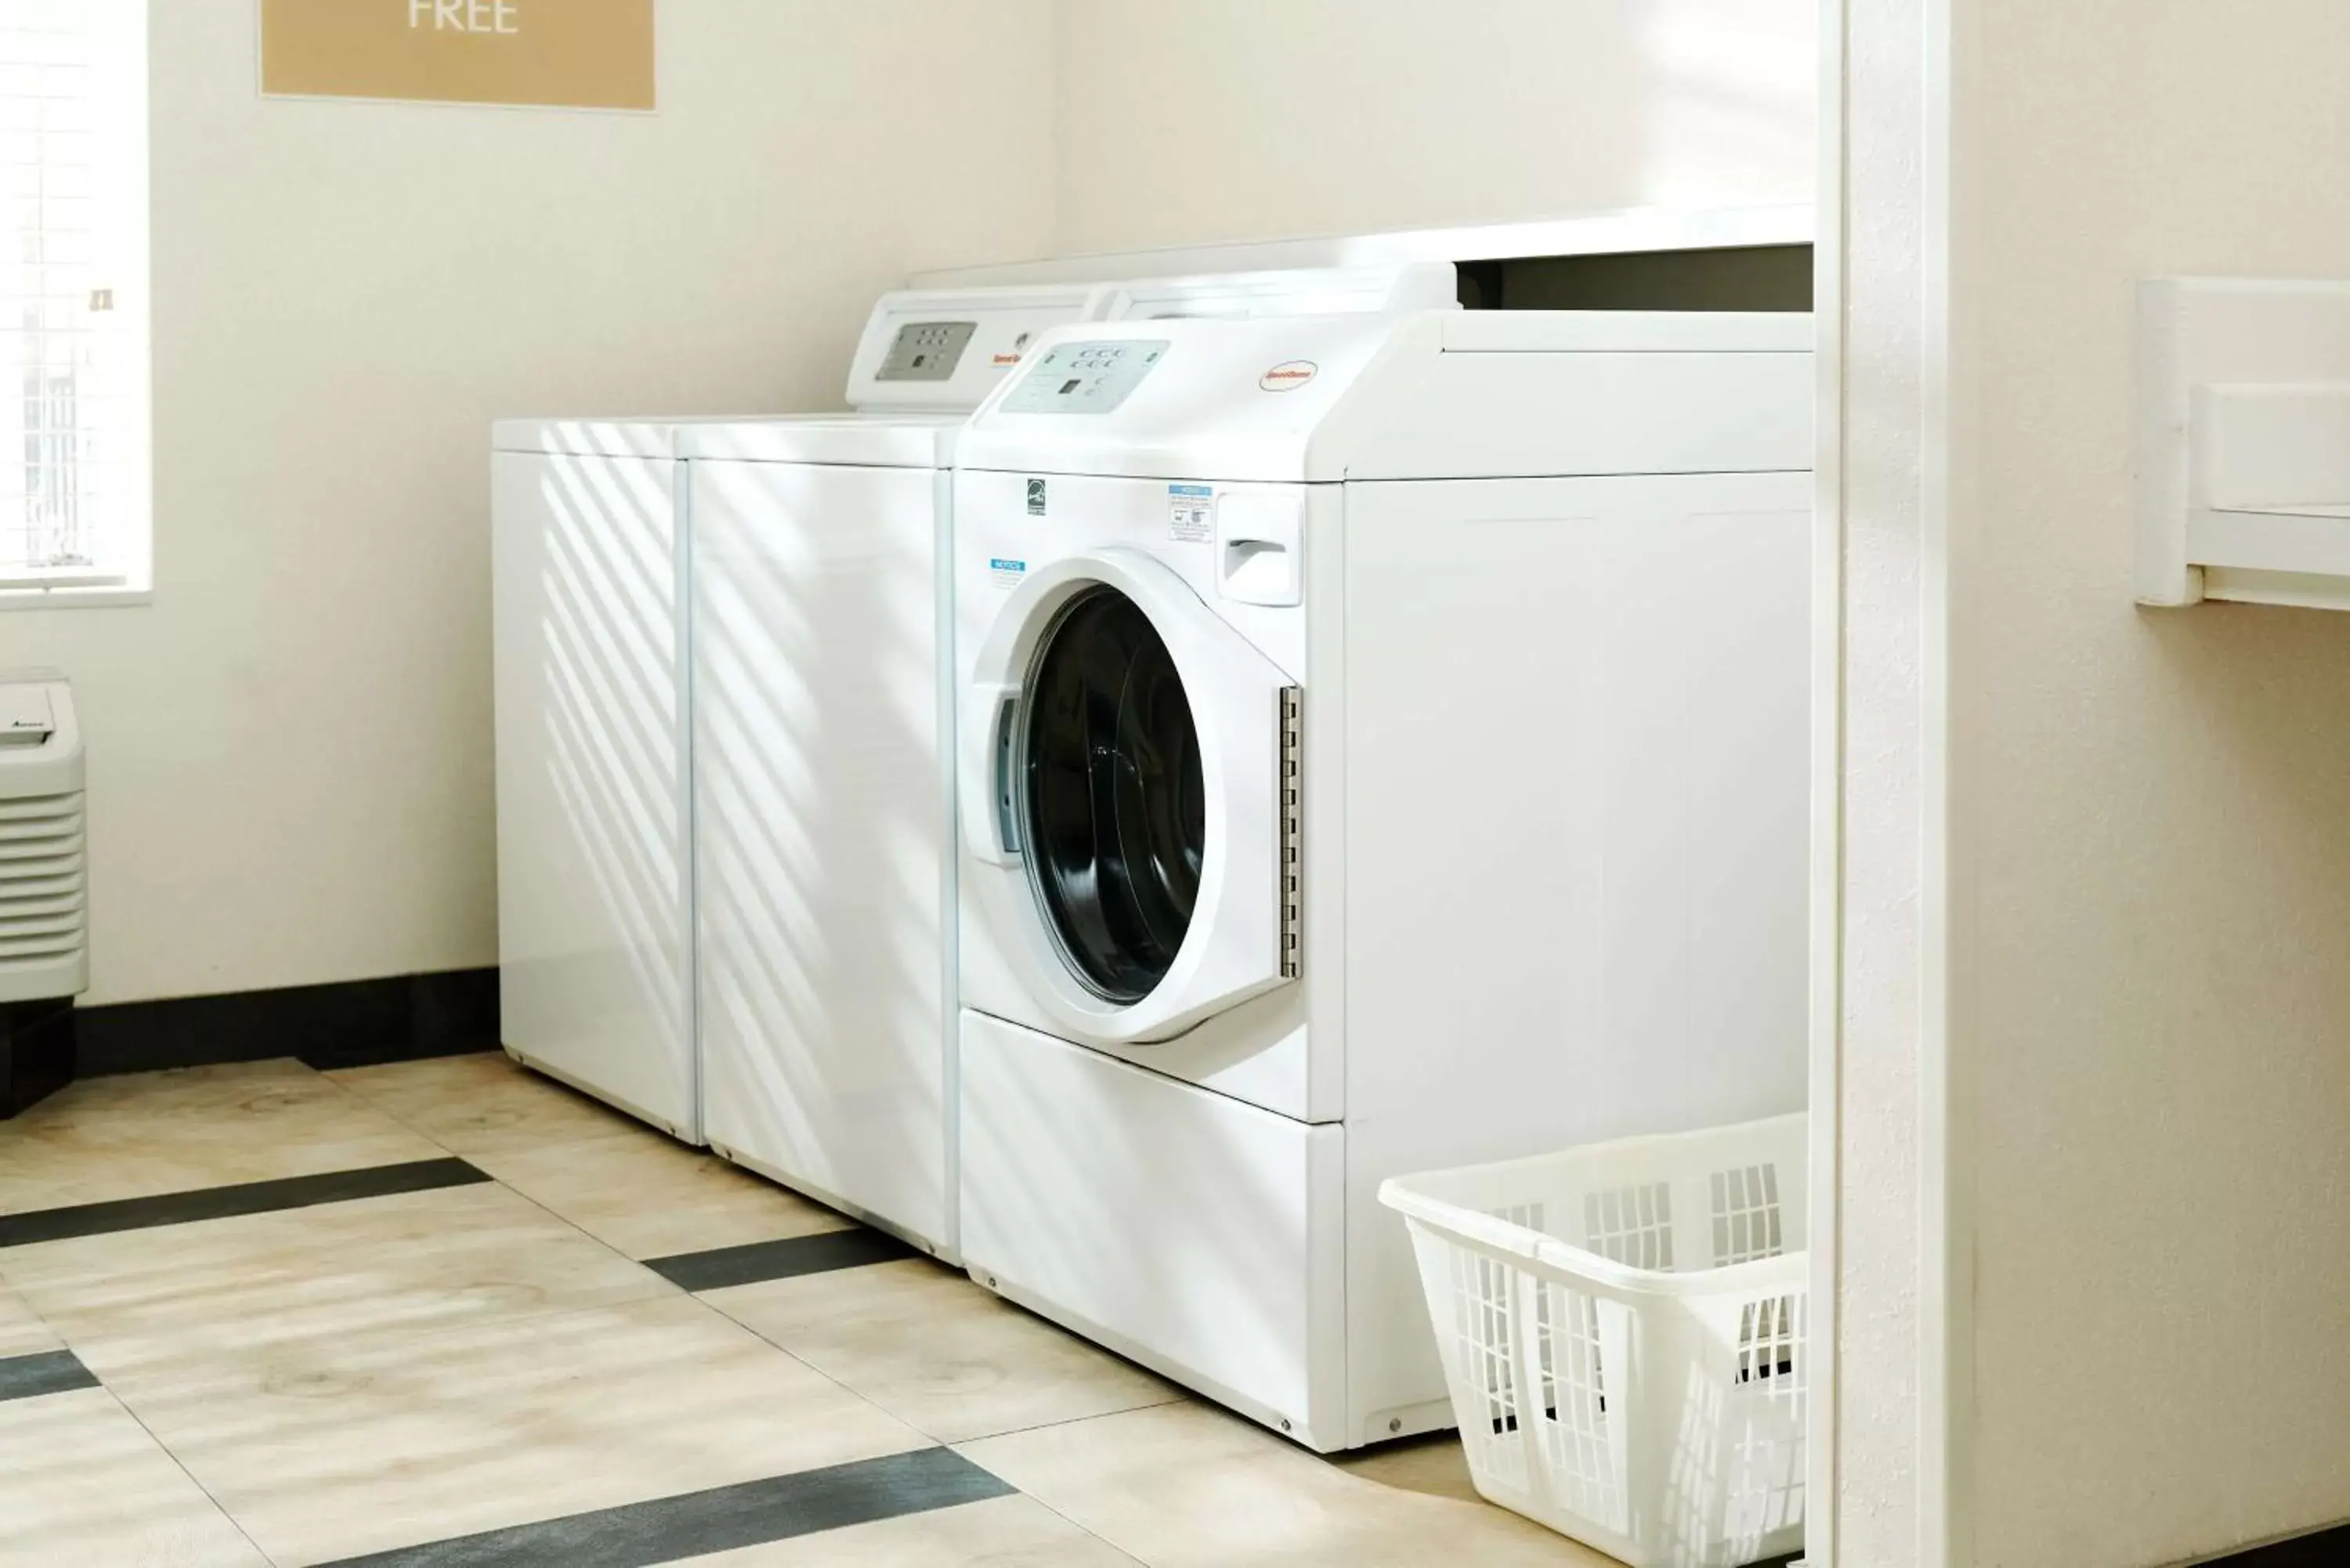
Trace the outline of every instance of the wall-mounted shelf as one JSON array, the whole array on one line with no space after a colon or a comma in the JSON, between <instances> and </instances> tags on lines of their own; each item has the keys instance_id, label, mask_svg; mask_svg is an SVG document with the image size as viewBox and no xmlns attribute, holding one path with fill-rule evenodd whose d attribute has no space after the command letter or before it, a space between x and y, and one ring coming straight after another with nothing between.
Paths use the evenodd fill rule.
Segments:
<instances>
[{"instance_id":1,"label":"wall-mounted shelf","mask_svg":"<svg viewBox=\"0 0 2350 1568\"><path fill-rule=\"evenodd\" d=\"M2350 282L2162 278L2141 285L2141 329L2137 598L2151 606L2184 606L2210 598L2350 610Z\"/></svg>"}]
</instances>

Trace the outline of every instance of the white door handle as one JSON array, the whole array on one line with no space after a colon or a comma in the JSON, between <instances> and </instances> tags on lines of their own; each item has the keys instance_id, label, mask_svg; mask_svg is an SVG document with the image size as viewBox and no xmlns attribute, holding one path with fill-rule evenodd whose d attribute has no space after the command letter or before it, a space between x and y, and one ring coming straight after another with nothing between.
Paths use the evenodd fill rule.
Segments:
<instances>
[{"instance_id":1,"label":"white door handle","mask_svg":"<svg viewBox=\"0 0 2350 1568\"><path fill-rule=\"evenodd\" d=\"M1234 490L1226 491L1218 500L1216 522L1220 595L1230 601L1270 607L1295 607L1302 602L1301 553L1304 503L1295 490Z\"/></svg>"}]
</instances>

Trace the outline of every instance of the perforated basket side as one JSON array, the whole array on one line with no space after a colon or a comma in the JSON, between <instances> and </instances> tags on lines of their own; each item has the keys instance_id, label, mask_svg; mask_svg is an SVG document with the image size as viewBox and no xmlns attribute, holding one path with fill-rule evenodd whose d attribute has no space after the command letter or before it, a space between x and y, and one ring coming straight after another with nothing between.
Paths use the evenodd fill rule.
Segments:
<instances>
[{"instance_id":1,"label":"perforated basket side","mask_svg":"<svg viewBox=\"0 0 2350 1568\"><path fill-rule=\"evenodd\" d=\"M1661 1515L1675 1560L1711 1568L1728 1568L1801 1548L1805 1501L1807 1391L1807 1293L1798 1284L1755 1293L1700 1298L1676 1304L1688 1324L1689 1417L1676 1440L1681 1463L1670 1476Z\"/></svg>"},{"instance_id":2,"label":"perforated basket side","mask_svg":"<svg viewBox=\"0 0 2350 1568\"><path fill-rule=\"evenodd\" d=\"M1409 1228L1471 1479L1486 1499L1628 1561L1633 1548L1628 1430L1622 1402L1611 1402L1611 1380L1632 1383L1636 1309L1545 1280L1516 1261L1482 1250L1414 1220Z\"/></svg>"},{"instance_id":3,"label":"perforated basket side","mask_svg":"<svg viewBox=\"0 0 2350 1568\"><path fill-rule=\"evenodd\" d=\"M1646 1140L1388 1183L1381 1199L1407 1215L1469 1463L1482 1494L1640 1568L1724 1568L1801 1548L1804 1509L1805 1397L1803 1117Z\"/></svg>"}]
</instances>

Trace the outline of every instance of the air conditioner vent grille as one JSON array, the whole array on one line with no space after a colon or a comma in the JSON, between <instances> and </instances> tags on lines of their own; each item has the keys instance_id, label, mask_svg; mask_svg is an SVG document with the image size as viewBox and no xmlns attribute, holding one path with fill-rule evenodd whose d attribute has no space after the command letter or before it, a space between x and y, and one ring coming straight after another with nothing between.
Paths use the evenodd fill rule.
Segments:
<instances>
[{"instance_id":1,"label":"air conditioner vent grille","mask_svg":"<svg viewBox=\"0 0 2350 1568\"><path fill-rule=\"evenodd\" d=\"M69 685L53 671L0 672L0 713L8 717L12 743L0 747L0 1003L54 999L78 994L88 988L88 834L83 745Z\"/></svg>"}]
</instances>

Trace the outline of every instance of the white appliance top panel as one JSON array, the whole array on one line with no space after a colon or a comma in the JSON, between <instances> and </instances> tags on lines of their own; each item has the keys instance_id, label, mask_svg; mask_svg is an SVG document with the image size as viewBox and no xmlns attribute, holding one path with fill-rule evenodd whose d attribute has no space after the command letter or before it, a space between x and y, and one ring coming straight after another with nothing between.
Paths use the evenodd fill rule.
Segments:
<instances>
[{"instance_id":1,"label":"white appliance top panel","mask_svg":"<svg viewBox=\"0 0 2350 1568\"><path fill-rule=\"evenodd\" d=\"M1805 316L1427 311L1409 314L1105 323L1059 331L1038 344L1027 366L972 418L957 461L970 470L1275 483L1399 478L1491 478L1640 472L1802 471L1812 463L1811 319Z\"/></svg>"},{"instance_id":2,"label":"white appliance top panel","mask_svg":"<svg viewBox=\"0 0 2350 1568\"><path fill-rule=\"evenodd\" d=\"M1007 287L901 291L884 296L877 304L863 332L848 378L847 401L857 410L967 412L977 407L1020 363L1031 343L1053 327L1097 318L1106 303L1106 290L1094 284L1055 284Z\"/></svg>"},{"instance_id":3,"label":"white appliance top panel","mask_svg":"<svg viewBox=\"0 0 2350 1568\"><path fill-rule=\"evenodd\" d=\"M16 746L44 742L57 728L48 689L41 684L0 683L0 746Z\"/></svg>"},{"instance_id":4,"label":"white appliance top panel","mask_svg":"<svg viewBox=\"0 0 2350 1568\"><path fill-rule=\"evenodd\" d=\"M934 469L951 466L956 438L965 421L962 415L846 415L694 425L681 431L680 455L691 459L854 467Z\"/></svg>"},{"instance_id":5,"label":"white appliance top panel","mask_svg":"<svg viewBox=\"0 0 2350 1568\"><path fill-rule=\"evenodd\" d=\"M1548 220L1451 229L1232 244L946 269L917 275L917 286L937 287L1157 277L1182 275L1433 262L1445 265L1506 258L1597 254L1812 244L1817 232L1816 213L1809 204L1736 208L1657 207L1591 212Z\"/></svg>"},{"instance_id":6,"label":"white appliance top panel","mask_svg":"<svg viewBox=\"0 0 2350 1568\"><path fill-rule=\"evenodd\" d=\"M1458 269L1448 262L1380 265L1339 266L1146 278L1112 288L1100 319L1124 321L1201 318L1235 319L1266 316L1300 316L1458 308Z\"/></svg>"},{"instance_id":7,"label":"white appliance top panel","mask_svg":"<svg viewBox=\"0 0 2350 1568\"><path fill-rule=\"evenodd\" d=\"M1810 353L1815 341L1814 317L1807 312L1460 311L1441 322L1441 344L1445 352L1621 353Z\"/></svg>"},{"instance_id":8,"label":"white appliance top panel","mask_svg":"<svg viewBox=\"0 0 2350 1568\"><path fill-rule=\"evenodd\" d=\"M493 427L493 451L505 452L664 459L680 457L685 431L697 425L758 423L768 416L735 415L690 419L648 417L626 418L508 419L496 421Z\"/></svg>"}]
</instances>

